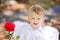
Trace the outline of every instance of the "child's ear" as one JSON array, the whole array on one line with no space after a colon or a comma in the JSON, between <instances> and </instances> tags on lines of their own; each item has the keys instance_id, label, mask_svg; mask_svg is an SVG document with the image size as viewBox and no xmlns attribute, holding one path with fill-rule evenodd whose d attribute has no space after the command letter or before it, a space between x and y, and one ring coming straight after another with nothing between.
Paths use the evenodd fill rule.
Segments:
<instances>
[{"instance_id":1,"label":"child's ear","mask_svg":"<svg viewBox=\"0 0 60 40\"><path fill-rule=\"evenodd\" d=\"M42 19L43 23L44 22L46 18L45 15Z\"/></svg>"},{"instance_id":2,"label":"child's ear","mask_svg":"<svg viewBox=\"0 0 60 40\"><path fill-rule=\"evenodd\" d=\"M27 17L27 21L30 23L30 19L28 15Z\"/></svg>"}]
</instances>

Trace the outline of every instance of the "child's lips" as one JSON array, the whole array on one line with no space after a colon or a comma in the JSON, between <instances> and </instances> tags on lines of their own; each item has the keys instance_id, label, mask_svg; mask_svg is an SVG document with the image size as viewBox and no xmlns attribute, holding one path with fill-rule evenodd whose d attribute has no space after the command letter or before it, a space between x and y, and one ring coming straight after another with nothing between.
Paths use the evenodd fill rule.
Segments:
<instances>
[{"instance_id":1,"label":"child's lips","mask_svg":"<svg viewBox=\"0 0 60 40\"><path fill-rule=\"evenodd\" d=\"M38 23L33 23L34 25L38 25Z\"/></svg>"}]
</instances>

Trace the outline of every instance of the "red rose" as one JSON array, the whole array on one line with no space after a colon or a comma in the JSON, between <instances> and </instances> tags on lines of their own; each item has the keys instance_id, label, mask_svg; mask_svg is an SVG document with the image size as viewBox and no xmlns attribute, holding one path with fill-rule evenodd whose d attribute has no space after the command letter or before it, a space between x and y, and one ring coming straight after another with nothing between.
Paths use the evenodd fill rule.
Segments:
<instances>
[{"instance_id":1,"label":"red rose","mask_svg":"<svg viewBox=\"0 0 60 40\"><path fill-rule=\"evenodd\" d=\"M7 22L4 27L6 30L10 31L14 31L15 27L15 24L12 22Z\"/></svg>"}]
</instances>

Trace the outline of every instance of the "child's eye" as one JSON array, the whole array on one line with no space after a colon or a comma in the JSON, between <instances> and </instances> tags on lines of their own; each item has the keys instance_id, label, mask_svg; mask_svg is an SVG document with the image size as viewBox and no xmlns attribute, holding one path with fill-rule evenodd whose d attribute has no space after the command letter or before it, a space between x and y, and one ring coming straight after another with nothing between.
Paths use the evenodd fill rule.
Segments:
<instances>
[{"instance_id":1,"label":"child's eye","mask_svg":"<svg viewBox=\"0 0 60 40\"><path fill-rule=\"evenodd\" d=\"M34 19L36 18L31 18Z\"/></svg>"},{"instance_id":2,"label":"child's eye","mask_svg":"<svg viewBox=\"0 0 60 40\"><path fill-rule=\"evenodd\" d=\"M40 18L37 19L40 20Z\"/></svg>"}]
</instances>

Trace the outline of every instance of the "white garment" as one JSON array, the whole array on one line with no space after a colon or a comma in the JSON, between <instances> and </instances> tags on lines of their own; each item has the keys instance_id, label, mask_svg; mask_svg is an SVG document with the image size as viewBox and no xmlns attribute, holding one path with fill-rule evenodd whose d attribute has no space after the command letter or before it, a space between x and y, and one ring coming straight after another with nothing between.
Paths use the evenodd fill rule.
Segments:
<instances>
[{"instance_id":1,"label":"white garment","mask_svg":"<svg viewBox=\"0 0 60 40\"><path fill-rule=\"evenodd\" d=\"M16 36L20 36L19 40L58 40L58 37L59 33L57 29L49 26L39 27L38 29L34 30L32 28L27 22L22 22L16 21L14 22L16 26L15 29L15 31L13 35L14 38L16 38Z\"/></svg>"},{"instance_id":2,"label":"white garment","mask_svg":"<svg viewBox=\"0 0 60 40\"><path fill-rule=\"evenodd\" d=\"M59 33L57 29L53 27L47 26L45 26L43 32L43 40L59 40Z\"/></svg>"}]
</instances>

